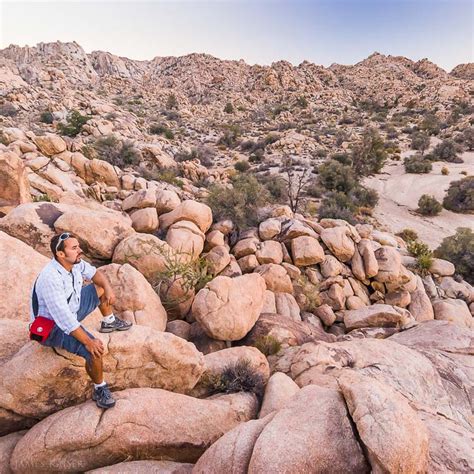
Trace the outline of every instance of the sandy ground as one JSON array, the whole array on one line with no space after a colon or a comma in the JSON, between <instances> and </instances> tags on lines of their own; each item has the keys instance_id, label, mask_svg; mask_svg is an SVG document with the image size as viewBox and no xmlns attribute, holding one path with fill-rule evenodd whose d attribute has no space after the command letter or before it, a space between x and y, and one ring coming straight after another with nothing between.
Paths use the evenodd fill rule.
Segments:
<instances>
[{"instance_id":1,"label":"sandy ground","mask_svg":"<svg viewBox=\"0 0 474 474\"><path fill-rule=\"evenodd\" d=\"M439 216L431 217L424 217L415 212L420 197L424 194L434 195L441 203L452 180L458 180L466 176L460 174L461 171L467 171L468 175L474 175L474 152L466 152L461 155L465 163L460 164L437 162L433 163L433 170L427 174L406 174L404 169L403 158L412 154L414 152L410 150L402 154L402 159L398 162L391 162L385 166L381 173L365 180L366 185L376 190L379 194L379 203L374 211L374 217L390 231L395 233L407 228L415 230L421 239L433 249L439 245L444 237L454 234L457 227L468 227L474 229L474 214L459 214L443 209ZM449 175L443 176L440 169L445 165L449 170Z\"/></svg>"}]
</instances>

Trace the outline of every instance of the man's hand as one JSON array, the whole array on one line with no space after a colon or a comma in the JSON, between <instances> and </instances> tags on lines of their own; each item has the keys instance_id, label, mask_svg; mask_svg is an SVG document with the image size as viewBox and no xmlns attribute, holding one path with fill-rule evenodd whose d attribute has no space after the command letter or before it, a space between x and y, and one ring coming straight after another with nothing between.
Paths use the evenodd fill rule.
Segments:
<instances>
[{"instance_id":1,"label":"man's hand","mask_svg":"<svg viewBox=\"0 0 474 474\"><path fill-rule=\"evenodd\" d=\"M104 346L101 340L99 339L90 339L90 341L85 345L87 350L95 357L99 357L103 355L104 353Z\"/></svg>"},{"instance_id":2,"label":"man's hand","mask_svg":"<svg viewBox=\"0 0 474 474\"><path fill-rule=\"evenodd\" d=\"M115 294L109 284L105 289L104 287L104 293L103 297L104 297L106 303L111 306L112 305L115 303Z\"/></svg>"}]
</instances>

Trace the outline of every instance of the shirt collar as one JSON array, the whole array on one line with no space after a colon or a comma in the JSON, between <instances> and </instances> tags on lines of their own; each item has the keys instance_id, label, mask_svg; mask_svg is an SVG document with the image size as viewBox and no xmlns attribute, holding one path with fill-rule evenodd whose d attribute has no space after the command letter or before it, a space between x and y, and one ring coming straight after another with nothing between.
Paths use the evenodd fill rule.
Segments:
<instances>
[{"instance_id":1,"label":"shirt collar","mask_svg":"<svg viewBox=\"0 0 474 474\"><path fill-rule=\"evenodd\" d=\"M52 264L55 269L59 271L61 275L67 275L71 274L73 269L71 269L71 272L68 272L57 260L53 258L52 260Z\"/></svg>"}]
</instances>

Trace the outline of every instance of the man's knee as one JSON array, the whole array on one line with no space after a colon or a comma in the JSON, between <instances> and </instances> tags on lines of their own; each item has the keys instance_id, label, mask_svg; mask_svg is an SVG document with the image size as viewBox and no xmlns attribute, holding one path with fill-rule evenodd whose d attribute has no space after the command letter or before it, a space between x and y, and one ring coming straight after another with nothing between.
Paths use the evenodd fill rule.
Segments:
<instances>
[{"instance_id":1,"label":"man's knee","mask_svg":"<svg viewBox=\"0 0 474 474\"><path fill-rule=\"evenodd\" d=\"M94 285L98 296L101 303L103 302L102 299L104 295L104 289L101 287L97 285Z\"/></svg>"}]
</instances>

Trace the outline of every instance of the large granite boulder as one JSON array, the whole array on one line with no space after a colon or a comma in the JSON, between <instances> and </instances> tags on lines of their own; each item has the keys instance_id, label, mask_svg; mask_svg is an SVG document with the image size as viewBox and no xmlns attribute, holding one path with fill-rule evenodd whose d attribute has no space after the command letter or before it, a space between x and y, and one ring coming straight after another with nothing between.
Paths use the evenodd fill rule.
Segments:
<instances>
[{"instance_id":1,"label":"large granite boulder","mask_svg":"<svg viewBox=\"0 0 474 474\"><path fill-rule=\"evenodd\" d=\"M264 279L257 273L243 275L235 278L219 276L214 279L198 292L192 304L192 314L211 338L222 340L239 340L247 334L256 322L263 306L266 287Z\"/></svg>"},{"instance_id":2,"label":"large granite boulder","mask_svg":"<svg viewBox=\"0 0 474 474\"><path fill-rule=\"evenodd\" d=\"M225 433L241 423L253 418L257 411L257 401L254 395L240 393L227 395L211 400L203 400L158 389L140 388L115 392L116 406L111 410L105 411L99 408L91 401L58 412L39 423L33 428L16 444L11 460L11 466L15 473L80 471L86 471L126 460L139 460L144 458L173 460L188 463L195 462L207 448Z\"/></svg>"},{"instance_id":3,"label":"large granite boulder","mask_svg":"<svg viewBox=\"0 0 474 474\"><path fill-rule=\"evenodd\" d=\"M8 360L29 341L28 323L26 321L9 319L0 319L0 365Z\"/></svg>"},{"instance_id":4,"label":"large granite boulder","mask_svg":"<svg viewBox=\"0 0 474 474\"><path fill-rule=\"evenodd\" d=\"M366 327L401 327L413 320L408 310L401 308L384 304L374 304L374 305L352 310L344 310L344 324L348 330L356 329Z\"/></svg>"},{"instance_id":5,"label":"large granite boulder","mask_svg":"<svg viewBox=\"0 0 474 474\"><path fill-rule=\"evenodd\" d=\"M49 348L32 341L26 345L9 360L0 367L0 435L23 428L25 421L36 421L63 408L79 403L90 397L90 381L85 371L83 359L65 351ZM135 326L126 332L95 335L103 340L106 351L104 358L104 376L111 388L118 390L134 387L155 387L177 392L188 392L195 386L204 369L202 354L196 350L194 345L172 334L160 332L144 326Z\"/></svg>"},{"instance_id":6,"label":"large granite boulder","mask_svg":"<svg viewBox=\"0 0 474 474\"><path fill-rule=\"evenodd\" d=\"M197 225L202 232L207 232L212 224L212 211L210 207L205 204L191 200L187 200L182 202L171 211L160 215L160 226L162 229L166 229L176 222L183 220L190 221Z\"/></svg>"},{"instance_id":7,"label":"large granite boulder","mask_svg":"<svg viewBox=\"0 0 474 474\"><path fill-rule=\"evenodd\" d=\"M23 162L19 156L11 152L0 152L0 216L6 214L17 205L31 201L30 188Z\"/></svg>"}]
</instances>

